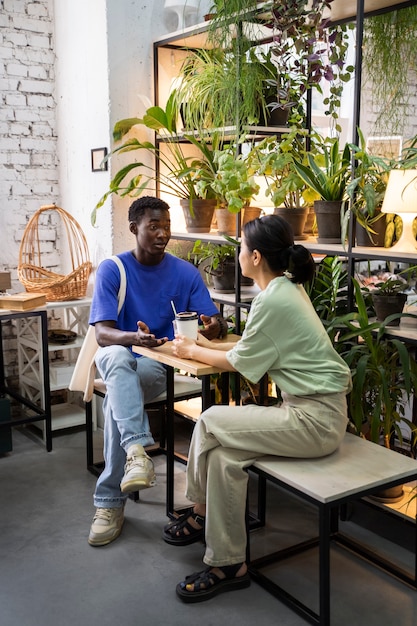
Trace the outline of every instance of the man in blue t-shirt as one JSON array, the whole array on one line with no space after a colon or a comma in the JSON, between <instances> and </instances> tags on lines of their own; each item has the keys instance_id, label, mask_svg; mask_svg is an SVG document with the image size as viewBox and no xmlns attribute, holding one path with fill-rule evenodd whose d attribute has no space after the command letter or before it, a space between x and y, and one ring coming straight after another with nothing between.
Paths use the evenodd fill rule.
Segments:
<instances>
[{"instance_id":1,"label":"man in blue t-shirt","mask_svg":"<svg viewBox=\"0 0 417 626\"><path fill-rule=\"evenodd\" d=\"M97 482L94 498L96 510L88 540L91 546L106 545L119 536L123 525L125 501L129 492L151 487L155 484L154 464L143 448L154 443L144 405L156 397L165 389L166 375L164 366L154 360L136 355L131 350L131 345L158 346L173 338L173 302L177 311L197 311L203 326L201 333L208 339L223 337L227 331L227 324L212 301L198 270L191 263L164 252L171 236L169 207L164 201L153 197L142 197L132 203L128 212L129 228L136 239L135 249L118 255L125 269L127 285L124 304L118 314L118 294L120 283L120 270L112 259L104 260L98 267L90 315L90 324L94 325L99 348L95 363L108 391L102 404L105 418L104 433L104 451L105 467Z\"/></svg>"}]
</instances>

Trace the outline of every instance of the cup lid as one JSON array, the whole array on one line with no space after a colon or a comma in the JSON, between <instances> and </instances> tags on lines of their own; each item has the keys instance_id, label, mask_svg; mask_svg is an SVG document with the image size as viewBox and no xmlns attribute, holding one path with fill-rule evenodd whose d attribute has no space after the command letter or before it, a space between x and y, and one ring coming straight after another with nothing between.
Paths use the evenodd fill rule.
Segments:
<instances>
[{"instance_id":1,"label":"cup lid","mask_svg":"<svg viewBox=\"0 0 417 626\"><path fill-rule=\"evenodd\" d=\"M178 312L175 317L176 317L177 320L191 320L198 319L198 317L197 312L190 312L187 311L183 312Z\"/></svg>"}]
</instances>

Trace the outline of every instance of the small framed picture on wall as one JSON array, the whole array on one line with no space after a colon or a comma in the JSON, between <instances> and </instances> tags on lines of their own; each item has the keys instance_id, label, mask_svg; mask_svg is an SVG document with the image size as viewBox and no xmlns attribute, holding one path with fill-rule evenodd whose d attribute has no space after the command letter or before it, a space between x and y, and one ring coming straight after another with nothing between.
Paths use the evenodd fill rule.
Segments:
<instances>
[{"instance_id":1,"label":"small framed picture on wall","mask_svg":"<svg viewBox=\"0 0 417 626\"><path fill-rule=\"evenodd\" d=\"M107 171L108 167L108 162L104 160L108 153L107 149L108 148L105 147L101 148L91 149L91 167L93 172Z\"/></svg>"}]
</instances>

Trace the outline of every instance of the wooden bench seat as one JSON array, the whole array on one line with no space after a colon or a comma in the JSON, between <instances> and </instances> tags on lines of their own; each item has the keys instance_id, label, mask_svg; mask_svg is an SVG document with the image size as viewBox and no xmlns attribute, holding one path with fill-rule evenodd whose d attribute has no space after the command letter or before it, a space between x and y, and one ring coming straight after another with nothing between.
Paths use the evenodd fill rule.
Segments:
<instances>
[{"instance_id":1,"label":"wooden bench seat","mask_svg":"<svg viewBox=\"0 0 417 626\"><path fill-rule=\"evenodd\" d=\"M339 449L331 455L316 459L304 459L277 457L262 457L249 469L258 475L260 491L263 495L259 504L265 507L265 483L271 481L300 498L315 505L318 509L319 523L318 537L250 561L250 533L248 533L248 546L249 570L255 580L312 623L328 626L330 622L330 545L333 540L366 558L417 589L417 562L413 573L406 572L389 563L339 531L340 506L349 502L374 494L382 489L417 479L417 461L351 434L347 433ZM315 612L262 573L261 568L317 546L319 550L319 613ZM265 520L265 508L259 514L260 520ZM415 539L417 543L417 523ZM416 542L412 549L416 550Z\"/></svg>"}]
</instances>

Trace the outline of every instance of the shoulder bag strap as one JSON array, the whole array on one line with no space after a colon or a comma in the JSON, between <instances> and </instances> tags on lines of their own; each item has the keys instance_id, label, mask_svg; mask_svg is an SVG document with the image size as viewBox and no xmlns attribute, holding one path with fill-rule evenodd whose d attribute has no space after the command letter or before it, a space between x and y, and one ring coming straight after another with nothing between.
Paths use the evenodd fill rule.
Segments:
<instances>
[{"instance_id":1,"label":"shoulder bag strap","mask_svg":"<svg viewBox=\"0 0 417 626\"><path fill-rule=\"evenodd\" d=\"M70 383L68 388L73 391L84 391L84 396L83 398L85 402L91 401L93 395L95 374L96 374L95 357L98 347L95 337L95 331L94 326L89 326L78 356ZM119 269L120 273L120 285L118 295L118 314L124 304L127 284L125 268L121 260L116 256L112 256L111 259L115 262Z\"/></svg>"},{"instance_id":2,"label":"shoulder bag strap","mask_svg":"<svg viewBox=\"0 0 417 626\"><path fill-rule=\"evenodd\" d=\"M118 295L118 314L119 314L123 305L125 300L127 284L126 273L124 265L118 256L114 255L111 258L116 264L118 266L120 274L120 283Z\"/></svg>"}]
</instances>

